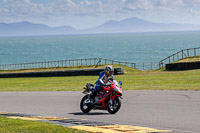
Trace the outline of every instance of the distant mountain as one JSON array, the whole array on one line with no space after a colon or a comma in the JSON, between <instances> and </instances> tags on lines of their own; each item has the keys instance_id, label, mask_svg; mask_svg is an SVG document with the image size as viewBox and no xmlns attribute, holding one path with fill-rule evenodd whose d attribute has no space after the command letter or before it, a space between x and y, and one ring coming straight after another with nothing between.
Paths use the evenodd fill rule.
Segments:
<instances>
[{"instance_id":1,"label":"distant mountain","mask_svg":"<svg viewBox=\"0 0 200 133\"><path fill-rule=\"evenodd\" d=\"M53 27L49 27L45 25L41 24L36 24L25 21L21 22L15 23L5 24L7 23L0 23L0 36L16 36L33 35L55 35L66 34L70 34L76 32L76 31L73 27L69 26Z\"/></svg>"},{"instance_id":2,"label":"distant mountain","mask_svg":"<svg viewBox=\"0 0 200 133\"><path fill-rule=\"evenodd\" d=\"M53 35L74 34L83 34L104 33L118 33L139 32L150 32L171 31L183 31L196 30L200 30L200 25L184 24L178 24L170 23L172 24L162 23L156 23L147 21L139 18L133 17L134 18L129 18L119 21L111 20L99 26L93 28L81 30L77 30L70 26L50 27L47 26L42 24L36 24L25 21L17 23L12 23L8 24L4 23L0 23L0 36L15 36L34 35Z\"/></svg>"},{"instance_id":3,"label":"distant mountain","mask_svg":"<svg viewBox=\"0 0 200 133\"><path fill-rule=\"evenodd\" d=\"M200 30L200 25L184 24L173 24L157 23L146 21L142 19L136 18L138 17L132 17L134 18L130 18L119 21L115 21L113 20L106 22L100 26L89 29L83 30L83 32L90 33L115 33L132 32L149 32L166 31L181 31L196 30Z\"/></svg>"}]
</instances>

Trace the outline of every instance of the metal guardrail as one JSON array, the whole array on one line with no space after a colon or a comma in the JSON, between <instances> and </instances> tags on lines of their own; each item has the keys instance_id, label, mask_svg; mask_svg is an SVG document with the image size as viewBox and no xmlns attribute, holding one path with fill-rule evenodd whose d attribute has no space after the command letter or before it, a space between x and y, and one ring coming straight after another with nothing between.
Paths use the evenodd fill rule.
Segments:
<instances>
[{"instance_id":1,"label":"metal guardrail","mask_svg":"<svg viewBox=\"0 0 200 133\"><path fill-rule=\"evenodd\" d=\"M197 48L185 49L184 49L176 53L171 55L164 59L159 62L159 68L162 68L165 64L169 63L182 59L189 57L196 56L200 55L200 47Z\"/></svg>"},{"instance_id":2,"label":"metal guardrail","mask_svg":"<svg viewBox=\"0 0 200 133\"><path fill-rule=\"evenodd\" d=\"M87 66L96 65L94 66L100 65L113 64L111 65L118 64L128 66L132 68L136 68L136 63L127 62L123 62L106 59L100 58L90 58L88 59L83 59L65 60L56 61L38 62L30 63L14 64L10 64L0 65L0 70L18 70L29 69L46 68L66 67L73 66Z\"/></svg>"}]
</instances>

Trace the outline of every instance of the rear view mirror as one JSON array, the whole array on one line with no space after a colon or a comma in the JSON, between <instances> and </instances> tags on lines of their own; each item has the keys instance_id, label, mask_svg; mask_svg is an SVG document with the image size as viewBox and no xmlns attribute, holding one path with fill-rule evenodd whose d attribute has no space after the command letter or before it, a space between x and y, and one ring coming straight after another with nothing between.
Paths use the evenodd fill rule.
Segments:
<instances>
[{"instance_id":1,"label":"rear view mirror","mask_svg":"<svg viewBox=\"0 0 200 133\"><path fill-rule=\"evenodd\" d=\"M123 82L119 81L119 84L122 85L122 83Z\"/></svg>"}]
</instances>

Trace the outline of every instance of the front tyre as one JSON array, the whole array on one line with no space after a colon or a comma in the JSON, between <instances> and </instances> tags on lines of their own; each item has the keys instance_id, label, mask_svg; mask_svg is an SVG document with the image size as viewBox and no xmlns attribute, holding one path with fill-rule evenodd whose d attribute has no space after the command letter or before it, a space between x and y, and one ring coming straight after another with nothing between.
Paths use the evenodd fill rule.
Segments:
<instances>
[{"instance_id":1,"label":"front tyre","mask_svg":"<svg viewBox=\"0 0 200 133\"><path fill-rule=\"evenodd\" d=\"M80 108L83 113L87 113L91 111L92 110L92 106L90 106L90 102L89 95L85 95L82 99L80 103Z\"/></svg>"},{"instance_id":2,"label":"front tyre","mask_svg":"<svg viewBox=\"0 0 200 133\"><path fill-rule=\"evenodd\" d=\"M121 99L120 101L119 97L117 97L111 102L110 100L107 105L107 109L110 114L116 114L114 113L118 112L119 108L120 110L121 104Z\"/></svg>"}]
</instances>

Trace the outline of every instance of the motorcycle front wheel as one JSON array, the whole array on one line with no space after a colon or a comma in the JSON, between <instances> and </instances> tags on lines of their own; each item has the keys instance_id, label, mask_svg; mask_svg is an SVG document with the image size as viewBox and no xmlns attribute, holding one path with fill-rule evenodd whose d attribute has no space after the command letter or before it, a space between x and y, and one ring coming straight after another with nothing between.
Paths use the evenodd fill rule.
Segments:
<instances>
[{"instance_id":1,"label":"motorcycle front wheel","mask_svg":"<svg viewBox=\"0 0 200 133\"><path fill-rule=\"evenodd\" d=\"M118 112L119 108L120 110L121 104L121 99L120 101L119 97L116 97L112 102L111 104L110 100L107 105L107 109L110 114L116 114L114 113Z\"/></svg>"},{"instance_id":2,"label":"motorcycle front wheel","mask_svg":"<svg viewBox=\"0 0 200 133\"><path fill-rule=\"evenodd\" d=\"M90 101L89 103L90 100L89 95L85 95L82 99L80 103L80 108L83 113L87 113L91 111L92 110L92 106L90 106Z\"/></svg>"}]
</instances>

